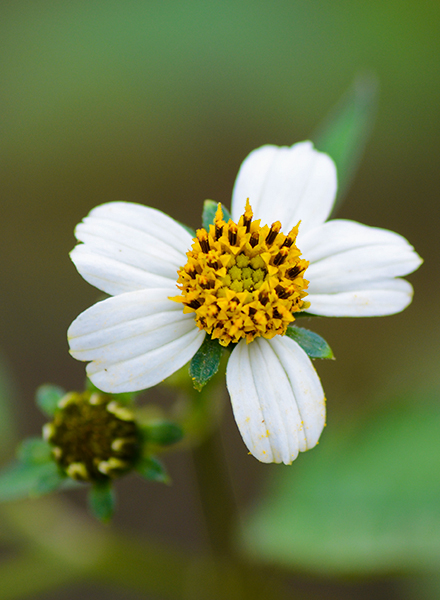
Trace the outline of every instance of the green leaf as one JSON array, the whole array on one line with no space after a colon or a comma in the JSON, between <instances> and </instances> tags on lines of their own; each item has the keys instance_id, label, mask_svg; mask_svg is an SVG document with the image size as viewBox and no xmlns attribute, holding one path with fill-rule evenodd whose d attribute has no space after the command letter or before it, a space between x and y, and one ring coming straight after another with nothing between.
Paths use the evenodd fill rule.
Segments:
<instances>
[{"instance_id":1,"label":"green leaf","mask_svg":"<svg viewBox=\"0 0 440 600\"><path fill-rule=\"evenodd\" d=\"M413 397L384 402L376 412L354 424L344 425L334 423L324 432L320 445L288 467L274 465L271 481L264 500L249 517L244 529L244 547L255 559L317 573L360 576L420 571L438 573L440 557L440 391L419 390Z\"/></svg>"},{"instance_id":2,"label":"green leaf","mask_svg":"<svg viewBox=\"0 0 440 600\"><path fill-rule=\"evenodd\" d=\"M28 438L20 444L17 450L17 459L24 464L43 464L53 460L50 443L41 438Z\"/></svg>"},{"instance_id":3,"label":"green leaf","mask_svg":"<svg viewBox=\"0 0 440 600\"><path fill-rule=\"evenodd\" d=\"M35 464L24 464L17 462L13 463L0 473L0 502L8 501L46 494L54 491L59 488L65 479L55 462L50 462Z\"/></svg>"},{"instance_id":4,"label":"green leaf","mask_svg":"<svg viewBox=\"0 0 440 600\"><path fill-rule=\"evenodd\" d=\"M224 349L217 340L213 340L208 335L206 335L203 343L192 359L189 366L189 374L193 381L194 388L200 391L206 384L218 371L221 359Z\"/></svg>"},{"instance_id":5,"label":"green leaf","mask_svg":"<svg viewBox=\"0 0 440 600\"><path fill-rule=\"evenodd\" d=\"M305 351L310 358L330 359L334 359L333 353L330 347L326 341L316 333L307 329L292 325L287 328L286 335L298 343L301 348Z\"/></svg>"},{"instance_id":6,"label":"green leaf","mask_svg":"<svg viewBox=\"0 0 440 600\"><path fill-rule=\"evenodd\" d=\"M169 484L171 479L167 473L165 468L159 460L151 456L142 458L137 464L135 468L139 475L148 480Z\"/></svg>"},{"instance_id":7,"label":"green leaf","mask_svg":"<svg viewBox=\"0 0 440 600\"><path fill-rule=\"evenodd\" d=\"M351 181L354 176L361 159L365 147L371 132L376 112L378 86L377 79L371 75L364 75L356 78L352 86L317 130L311 137L317 149L329 154L336 163L338 175L338 198L335 205L334 211L339 204Z\"/></svg>"},{"instance_id":8,"label":"green leaf","mask_svg":"<svg viewBox=\"0 0 440 600\"><path fill-rule=\"evenodd\" d=\"M181 427L176 423L164 420L159 420L155 421L151 421L140 426L146 442L164 446L173 444L179 442L183 437L183 432Z\"/></svg>"},{"instance_id":9,"label":"green leaf","mask_svg":"<svg viewBox=\"0 0 440 600\"><path fill-rule=\"evenodd\" d=\"M94 483L90 489L88 495L88 502L91 513L100 521L103 523L108 523L111 519L115 510L115 496L111 481L103 481L105 482Z\"/></svg>"},{"instance_id":10,"label":"green leaf","mask_svg":"<svg viewBox=\"0 0 440 600\"><path fill-rule=\"evenodd\" d=\"M215 216L218 206L218 202L211 200L205 200L204 203L202 215L202 226L209 232L209 225L214 223ZM232 218L228 210L222 204L221 206L223 213L223 218L226 223Z\"/></svg>"},{"instance_id":11,"label":"green leaf","mask_svg":"<svg viewBox=\"0 0 440 600\"><path fill-rule=\"evenodd\" d=\"M47 416L51 418L54 414L57 408L58 403L61 399L66 393L64 389L58 386L50 384L45 384L40 386L37 390L36 395L36 402L41 411Z\"/></svg>"}]
</instances>

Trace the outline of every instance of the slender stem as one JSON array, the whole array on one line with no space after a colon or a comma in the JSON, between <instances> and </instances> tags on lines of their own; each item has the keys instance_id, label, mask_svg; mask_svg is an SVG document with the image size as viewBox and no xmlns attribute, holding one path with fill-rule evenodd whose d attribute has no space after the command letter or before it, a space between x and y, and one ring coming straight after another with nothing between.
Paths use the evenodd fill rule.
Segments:
<instances>
[{"instance_id":1,"label":"slender stem","mask_svg":"<svg viewBox=\"0 0 440 600\"><path fill-rule=\"evenodd\" d=\"M227 556L233 554L234 550L231 544L231 529L237 514L237 508L231 483L224 459L221 450L221 441L218 429L214 429L198 446L194 447L192 453L199 490L200 497L203 509L207 531L211 547L215 554Z\"/></svg>"}]
</instances>

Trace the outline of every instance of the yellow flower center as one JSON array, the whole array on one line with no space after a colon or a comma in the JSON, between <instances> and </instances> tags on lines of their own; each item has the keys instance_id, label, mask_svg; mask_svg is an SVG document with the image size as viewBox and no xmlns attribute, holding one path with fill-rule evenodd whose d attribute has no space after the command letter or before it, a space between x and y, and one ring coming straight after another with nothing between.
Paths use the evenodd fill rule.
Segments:
<instances>
[{"instance_id":1,"label":"yellow flower center","mask_svg":"<svg viewBox=\"0 0 440 600\"><path fill-rule=\"evenodd\" d=\"M205 330L225 346L246 337L248 343L259 335L269 339L278 334L284 334L288 325L294 320L293 313L305 309L309 304L303 301L308 283L302 276L310 263L300 258L300 252L295 244L299 223L287 236L281 233L281 224L277 221L270 226L260 226L260 220L252 220L253 212L247 199L245 212L236 224L231 220L225 224L220 203L215 216L214 224L209 226L209 232L202 228L197 231L192 248L187 254L188 262L178 270L178 285L182 295L171 299L184 304L184 313L195 312L198 327Z\"/></svg>"}]
</instances>

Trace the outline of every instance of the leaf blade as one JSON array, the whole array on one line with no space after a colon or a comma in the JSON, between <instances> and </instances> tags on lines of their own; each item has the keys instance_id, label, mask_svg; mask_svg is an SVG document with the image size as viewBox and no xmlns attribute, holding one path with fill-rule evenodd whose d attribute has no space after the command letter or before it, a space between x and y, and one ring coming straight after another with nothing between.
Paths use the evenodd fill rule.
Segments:
<instances>
[{"instance_id":1,"label":"leaf blade","mask_svg":"<svg viewBox=\"0 0 440 600\"><path fill-rule=\"evenodd\" d=\"M338 175L338 196L333 211L338 207L356 172L372 129L376 113L378 90L378 82L375 75L359 75L350 88L311 137L317 149L329 154L336 164Z\"/></svg>"},{"instance_id":2,"label":"leaf blade","mask_svg":"<svg viewBox=\"0 0 440 600\"><path fill-rule=\"evenodd\" d=\"M209 225L214 223L215 216L219 203L212 200L205 200L204 203L202 215L202 224L203 228L209 231ZM223 218L226 223L232 218L228 210L227 210L222 203L221 207L223 212Z\"/></svg>"},{"instance_id":3,"label":"leaf blade","mask_svg":"<svg viewBox=\"0 0 440 600\"><path fill-rule=\"evenodd\" d=\"M195 387L199 392L218 371L222 355L223 355L224 349L217 340L212 340L209 336L205 336L205 339L202 345L190 361L189 370L189 374L193 382L194 389Z\"/></svg>"},{"instance_id":4,"label":"leaf blade","mask_svg":"<svg viewBox=\"0 0 440 600\"><path fill-rule=\"evenodd\" d=\"M315 358L324 359L335 359L334 354L326 340L313 331L292 325L287 328L286 335L297 343L307 354L310 358L317 359Z\"/></svg>"}]
</instances>

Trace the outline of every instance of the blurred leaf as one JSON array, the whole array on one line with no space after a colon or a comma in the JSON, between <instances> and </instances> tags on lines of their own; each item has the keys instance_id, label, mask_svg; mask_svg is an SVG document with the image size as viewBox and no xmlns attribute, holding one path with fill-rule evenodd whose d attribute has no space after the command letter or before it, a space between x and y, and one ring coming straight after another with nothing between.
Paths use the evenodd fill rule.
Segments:
<instances>
[{"instance_id":1,"label":"blurred leaf","mask_svg":"<svg viewBox=\"0 0 440 600\"><path fill-rule=\"evenodd\" d=\"M41 411L49 418L53 417L57 408L58 403L66 393L64 389L56 385L50 384L45 384L40 386L39 386L36 392L36 402Z\"/></svg>"},{"instance_id":2,"label":"blurred leaf","mask_svg":"<svg viewBox=\"0 0 440 600\"><path fill-rule=\"evenodd\" d=\"M0 502L10 501L33 496L37 496L49 493L58 489L64 481L64 477L60 472L55 462L51 461L46 463L32 464L13 463L0 473Z\"/></svg>"},{"instance_id":3,"label":"blurred leaf","mask_svg":"<svg viewBox=\"0 0 440 600\"><path fill-rule=\"evenodd\" d=\"M50 444L41 438L28 438L21 443L17 451L17 456L20 462L24 464L43 464L53 460Z\"/></svg>"},{"instance_id":4,"label":"blurred leaf","mask_svg":"<svg viewBox=\"0 0 440 600\"><path fill-rule=\"evenodd\" d=\"M317 149L329 154L336 163L338 175L338 198L335 204L333 211L337 208L355 174L371 132L376 112L378 85L377 79L373 75L356 77L353 85L311 137Z\"/></svg>"},{"instance_id":5,"label":"blurred leaf","mask_svg":"<svg viewBox=\"0 0 440 600\"><path fill-rule=\"evenodd\" d=\"M289 326L286 331L286 335L298 343L298 344L307 354L311 358L330 359L334 359L334 355L326 340L314 332L304 328L295 326Z\"/></svg>"},{"instance_id":6,"label":"blurred leaf","mask_svg":"<svg viewBox=\"0 0 440 600\"><path fill-rule=\"evenodd\" d=\"M93 484L88 493L88 501L91 512L97 519L104 523L110 522L115 510L115 496L111 481L102 482Z\"/></svg>"},{"instance_id":7,"label":"blurred leaf","mask_svg":"<svg viewBox=\"0 0 440 600\"><path fill-rule=\"evenodd\" d=\"M136 471L143 477L148 480L150 480L168 484L170 483L170 479L164 467L158 459L151 457L146 458L142 458L136 466Z\"/></svg>"},{"instance_id":8,"label":"blurred leaf","mask_svg":"<svg viewBox=\"0 0 440 600\"><path fill-rule=\"evenodd\" d=\"M182 428L174 422L162 420L158 420L156 421L152 421L141 425L141 429L146 441L158 445L170 445L176 443L182 439L183 435Z\"/></svg>"},{"instance_id":9,"label":"blurred leaf","mask_svg":"<svg viewBox=\"0 0 440 600\"><path fill-rule=\"evenodd\" d=\"M224 349L217 340L212 340L207 334L202 345L190 361L189 374L193 381L193 385L196 390L200 391L218 371L221 359Z\"/></svg>"},{"instance_id":10,"label":"blurred leaf","mask_svg":"<svg viewBox=\"0 0 440 600\"><path fill-rule=\"evenodd\" d=\"M214 223L215 216L219 203L212 200L205 200L204 203L202 215L202 226L209 232L209 225ZM223 218L226 223L232 218L228 210L227 210L222 203L221 207L223 212Z\"/></svg>"},{"instance_id":11,"label":"blurred leaf","mask_svg":"<svg viewBox=\"0 0 440 600\"><path fill-rule=\"evenodd\" d=\"M299 569L329 574L379 574L414 570L437 572L440 562L440 395L438 391L429 393L421 392L412 398L387 403L377 412L351 428L333 425L323 436L321 445L289 467L274 466L272 479L265 499L248 518L244 528L244 546L249 554L265 561Z\"/></svg>"}]
</instances>

